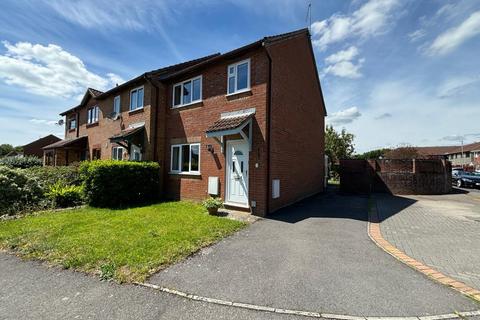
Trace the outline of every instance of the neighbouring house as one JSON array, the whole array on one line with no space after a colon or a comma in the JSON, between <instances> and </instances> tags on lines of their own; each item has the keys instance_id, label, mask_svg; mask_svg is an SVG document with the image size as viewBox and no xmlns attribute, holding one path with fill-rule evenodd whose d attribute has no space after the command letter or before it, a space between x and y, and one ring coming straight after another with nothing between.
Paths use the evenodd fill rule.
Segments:
<instances>
[{"instance_id":1,"label":"neighbouring house","mask_svg":"<svg viewBox=\"0 0 480 320\"><path fill-rule=\"evenodd\" d=\"M452 164L453 167L463 167L470 168L476 170L480 170L480 142L473 143L460 146L449 146L427 147L417 147L417 151L422 157L429 158L440 158L449 160Z\"/></svg>"},{"instance_id":2,"label":"neighbouring house","mask_svg":"<svg viewBox=\"0 0 480 320\"><path fill-rule=\"evenodd\" d=\"M27 144L22 147L24 156L34 156L39 158L43 158L44 154L43 149L44 146L50 145L56 142L61 141L62 140L54 135L51 134L49 135L41 138Z\"/></svg>"},{"instance_id":3,"label":"neighbouring house","mask_svg":"<svg viewBox=\"0 0 480 320\"><path fill-rule=\"evenodd\" d=\"M474 143L466 144L462 146L457 146L457 148L448 154L448 158L451 162L453 167L469 167L476 170L480 170L480 142L476 142Z\"/></svg>"},{"instance_id":4,"label":"neighbouring house","mask_svg":"<svg viewBox=\"0 0 480 320\"><path fill-rule=\"evenodd\" d=\"M416 147L419 157L429 159L448 159L448 157L450 153L455 151L458 147L456 146L429 146L425 147Z\"/></svg>"},{"instance_id":5,"label":"neighbouring house","mask_svg":"<svg viewBox=\"0 0 480 320\"><path fill-rule=\"evenodd\" d=\"M146 160L157 161L162 169L162 192L167 198L201 200L210 195L222 197L227 206L244 209L261 216L313 194L323 191L324 173L324 119L326 112L308 28L292 32L268 37L223 54L219 53L145 73L103 93L92 88L87 90L80 104L62 113L65 118L65 139L44 147L44 165L67 165L74 162L91 159Z\"/></svg>"}]
</instances>

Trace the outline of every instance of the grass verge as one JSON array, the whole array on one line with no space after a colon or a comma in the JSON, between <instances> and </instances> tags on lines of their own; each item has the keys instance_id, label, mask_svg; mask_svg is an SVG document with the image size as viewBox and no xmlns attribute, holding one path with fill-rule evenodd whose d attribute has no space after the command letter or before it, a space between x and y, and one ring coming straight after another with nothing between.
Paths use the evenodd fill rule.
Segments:
<instances>
[{"instance_id":1,"label":"grass verge","mask_svg":"<svg viewBox=\"0 0 480 320\"><path fill-rule=\"evenodd\" d=\"M93 208L89 207L59 212L47 212L14 220L0 222L0 249L12 251L26 258L44 260L52 264L99 275L104 279L112 278L120 282L144 281L148 276L162 268L179 260L231 234L245 226L245 223L208 215L200 205L187 202L168 202L142 207L118 210Z\"/></svg>"}]
</instances>

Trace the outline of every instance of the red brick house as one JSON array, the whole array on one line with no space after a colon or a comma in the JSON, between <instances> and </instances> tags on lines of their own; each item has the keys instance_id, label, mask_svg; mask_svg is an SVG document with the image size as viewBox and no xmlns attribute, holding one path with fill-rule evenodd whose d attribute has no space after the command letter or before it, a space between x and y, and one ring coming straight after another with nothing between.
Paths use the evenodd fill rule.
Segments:
<instances>
[{"instance_id":1,"label":"red brick house","mask_svg":"<svg viewBox=\"0 0 480 320\"><path fill-rule=\"evenodd\" d=\"M52 134L46 136L31 142L27 144L22 147L24 156L34 156L40 158L44 157L43 156L43 150L42 148L53 143L60 141L61 139L56 136Z\"/></svg>"},{"instance_id":2,"label":"red brick house","mask_svg":"<svg viewBox=\"0 0 480 320\"><path fill-rule=\"evenodd\" d=\"M224 54L216 54L180 64L148 72L106 92L88 89L80 105L62 113L66 118L65 139L44 148L45 164L64 165L86 159L125 159L158 161L162 167L163 193L168 198L202 200L210 194L222 197L227 205L248 210L257 215L264 215L313 194L323 191L324 171L324 119L326 112L308 29L303 29L290 33L268 37Z\"/></svg>"}]
</instances>

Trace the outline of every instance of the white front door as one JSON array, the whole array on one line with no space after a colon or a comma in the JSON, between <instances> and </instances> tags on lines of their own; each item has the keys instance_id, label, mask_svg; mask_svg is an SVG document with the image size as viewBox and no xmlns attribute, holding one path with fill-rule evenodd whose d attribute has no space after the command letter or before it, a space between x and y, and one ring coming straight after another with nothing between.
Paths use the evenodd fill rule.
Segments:
<instances>
[{"instance_id":1,"label":"white front door","mask_svg":"<svg viewBox=\"0 0 480 320\"><path fill-rule=\"evenodd\" d=\"M232 140L227 142L227 163L226 168L227 172L226 179L226 202L234 204L238 204L242 206L248 206L248 167L249 151L248 144L243 140Z\"/></svg>"}]
</instances>

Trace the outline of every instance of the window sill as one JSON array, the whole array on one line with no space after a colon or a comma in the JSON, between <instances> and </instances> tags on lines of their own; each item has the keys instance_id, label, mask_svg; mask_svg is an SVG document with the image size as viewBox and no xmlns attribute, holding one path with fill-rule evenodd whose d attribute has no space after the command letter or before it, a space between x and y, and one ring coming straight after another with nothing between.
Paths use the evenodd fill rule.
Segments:
<instances>
[{"instance_id":1,"label":"window sill","mask_svg":"<svg viewBox=\"0 0 480 320\"><path fill-rule=\"evenodd\" d=\"M98 121L93 123L89 123L85 126L88 128L94 127L99 125L99 122Z\"/></svg>"},{"instance_id":2,"label":"window sill","mask_svg":"<svg viewBox=\"0 0 480 320\"><path fill-rule=\"evenodd\" d=\"M144 107L140 107L142 108L139 108L132 110L129 111L129 115L131 115L144 112Z\"/></svg>"},{"instance_id":3,"label":"window sill","mask_svg":"<svg viewBox=\"0 0 480 320\"><path fill-rule=\"evenodd\" d=\"M69 134L71 132L75 132L76 128L71 128L73 129L68 129Z\"/></svg>"},{"instance_id":4,"label":"window sill","mask_svg":"<svg viewBox=\"0 0 480 320\"><path fill-rule=\"evenodd\" d=\"M202 106L203 104L203 100L199 100L191 103L182 105L172 106L171 109L177 109L190 108L198 106Z\"/></svg>"},{"instance_id":5,"label":"window sill","mask_svg":"<svg viewBox=\"0 0 480 320\"><path fill-rule=\"evenodd\" d=\"M251 93L251 88L246 88L248 89L243 89L235 92L226 94L225 96L228 97L234 96L244 93Z\"/></svg>"},{"instance_id":6,"label":"window sill","mask_svg":"<svg viewBox=\"0 0 480 320\"><path fill-rule=\"evenodd\" d=\"M178 176L192 176L196 177L201 176L201 173L199 172L171 172L170 170L169 175Z\"/></svg>"}]
</instances>

